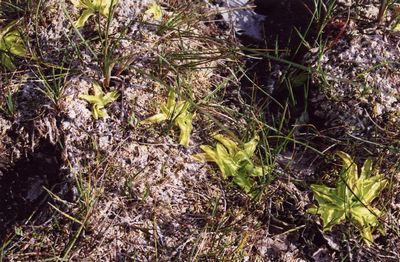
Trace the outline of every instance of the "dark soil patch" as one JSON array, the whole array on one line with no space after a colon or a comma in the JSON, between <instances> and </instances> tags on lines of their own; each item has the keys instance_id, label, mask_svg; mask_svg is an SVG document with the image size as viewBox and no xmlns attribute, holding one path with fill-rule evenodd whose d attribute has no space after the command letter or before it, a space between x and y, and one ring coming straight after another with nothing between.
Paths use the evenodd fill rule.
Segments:
<instances>
[{"instance_id":1,"label":"dark soil patch","mask_svg":"<svg viewBox=\"0 0 400 262\"><path fill-rule=\"evenodd\" d=\"M302 59L304 55L308 50L302 43L302 38L311 44L315 39L318 22L313 19L313 15L315 12L315 2L311 0L292 0L288 1L262 0L255 0L256 7L255 12L267 16L264 23L265 41L269 46L266 48L273 48L285 50L288 55L292 58L291 61L298 61ZM320 14L322 18L324 15L321 8Z\"/></svg>"},{"instance_id":2,"label":"dark soil patch","mask_svg":"<svg viewBox=\"0 0 400 262\"><path fill-rule=\"evenodd\" d=\"M315 7L314 2L306 0L286 1L255 1L256 7L255 12L266 16L263 26L264 29L265 39L262 43L253 41L247 38L241 39L242 43L251 50L249 52L253 56L263 56L263 54L258 53L256 54L252 53L251 48L261 48L267 50L272 50L264 53L263 59L249 59L246 63L246 72L247 76L242 78L242 84L243 96L249 103L260 105L268 111L266 115L274 115L279 117L279 112L284 111L284 106L289 105L291 115L290 118L294 120L300 117L303 112L306 111L307 97L309 90L304 90L304 84L310 78L304 70L289 65L286 61L301 66L303 62L303 58L308 49L302 42L303 40L311 44L315 41L320 21L313 20L313 14ZM294 80L289 89L288 83L284 81L285 77L289 80ZM324 15L321 10L321 20ZM255 88L255 84L259 87Z\"/></svg>"},{"instance_id":3,"label":"dark soil patch","mask_svg":"<svg viewBox=\"0 0 400 262\"><path fill-rule=\"evenodd\" d=\"M10 163L7 168L0 166L0 240L4 237L14 225L26 219L35 211L40 211L48 200L48 195L44 188L54 191L56 187L60 186L64 179L61 174L61 169L62 163L61 156L61 152L58 147L43 139L32 152L29 152L14 163Z\"/></svg>"}]
</instances>

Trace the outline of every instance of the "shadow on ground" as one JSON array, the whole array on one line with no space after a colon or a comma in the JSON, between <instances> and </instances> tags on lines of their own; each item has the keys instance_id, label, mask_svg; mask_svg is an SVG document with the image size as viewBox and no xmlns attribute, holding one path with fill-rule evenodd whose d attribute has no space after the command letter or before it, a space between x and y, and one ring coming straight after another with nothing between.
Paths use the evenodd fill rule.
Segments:
<instances>
[{"instance_id":1,"label":"shadow on ground","mask_svg":"<svg viewBox=\"0 0 400 262\"><path fill-rule=\"evenodd\" d=\"M28 153L15 162L7 165L8 167L0 167L0 240L12 229L12 226L22 222L30 217L34 213L39 213L43 211L47 205L46 204L49 199L48 195L44 188L46 188L52 191L62 183L63 179L61 175L61 152L57 147L46 140L42 140L34 150Z\"/></svg>"}]
</instances>

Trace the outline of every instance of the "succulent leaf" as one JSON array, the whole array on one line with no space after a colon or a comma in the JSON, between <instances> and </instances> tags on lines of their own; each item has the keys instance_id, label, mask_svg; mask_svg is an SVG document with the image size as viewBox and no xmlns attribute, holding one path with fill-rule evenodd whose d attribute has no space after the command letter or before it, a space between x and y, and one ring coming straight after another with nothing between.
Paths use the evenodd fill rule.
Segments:
<instances>
[{"instance_id":1,"label":"succulent leaf","mask_svg":"<svg viewBox=\"0 0 400 262\"><path fill-rule=\"evenodd\" d=\"M18 21L13 21L4 27L0 29L0 64L10 71L15 70L15 66L13 56L17 56L22 57L26 56L26 50L24 40L22 36L17 27Z\"/></svg>"},{"instance_id":2,"label":"succulent leaf","mask_svg":"<svg viewBox=\"0 0 400 262\"><path fill-rule=\"evenodd\" d=\"M94 95L81 95L78 97L85 100L89 103L92 104L92 114L95 119L103 118L107 118L108 116L107 111L106 113L105 107L109 104L118 99L119 95L117 91L112 91L105 94L101 88L101 87L97 82L93 82L93 85Z\"/></svg>"},{"instance_id":3,"label":"succulent leaf","mask_svg":"<svg viewBox=\"0 0 400 262\"><path fill-rule=\"evenodd\" d=\"M238 186L245 192L249 194L254 198L260 194L255 189L256 182L255 177L262 177L267 171L271 171L272 168L265 168L255 165L252 159L259 140L258 136L256 136L251 140L242 146L240 146L234 141L220 134L218 134L213 137L218 141L215 148L208 146L203 146L199 147L205 152L193 156L194 159L200 161L215 162L220 170L221 174L224 179L232 178L234 183Z\"/></svg>"},{"instance_id":4,"label":"succulent leaf","mask_svg":"<svg viewBox=\"0 0 400 262\"><path fill-rule=\"evenodd\" d=\"M179 142L181 145L188 146L190 142L190 135L193 129L192 122L195 115L189 111L190 103L186 101L177 101L175 92L172 89L168 94L168 98L166 104L161 106L161 112L144 120L139 123L144 124L148 124L159 123L167 120L171 120L175 125L179 127L180 131Z\"/></svg>"},{"instance_id":5,"label":"succulent leaf","mask_svg":"<svg viewBox=\"0 0 400 262\"><path fill-rule=\"evenodd\" d=\"M338 155L343 161L343 168L341 173L341 177L335 188L331 188L324 185L312 185L311 189L320 207L313 207L306 210L310 213L315 214L319 214L323 222L323 226L324 230L331 230L333 226L341 223L348 219L354 222L359 229L364 240L369 244L373 241L372 232L379 224L378 218L382 215L381 211L371 206L372 201L377 198L382 191L386 186L388 182L382 175L371 176L372 172L372 160L366 160L361 170L361 175L358 174L357 166L349 155L343 152L339 152Z\"/></svg>"},{"instance_id":6,"label":"succulent leaf","mask_svg":"<svg viewBox=\"0 0 400 262\"><path fill-rule=\"evenodd\" d=\"M83 11L81 15L78 19L74 24L75 28L80 28L84 26L90 17L98 13L107 18L109 17L109 13L112 8L118 3L118 0L70 0L73 5L77 8L79 9L83 9Z\"/></svg>"}]
</instances>

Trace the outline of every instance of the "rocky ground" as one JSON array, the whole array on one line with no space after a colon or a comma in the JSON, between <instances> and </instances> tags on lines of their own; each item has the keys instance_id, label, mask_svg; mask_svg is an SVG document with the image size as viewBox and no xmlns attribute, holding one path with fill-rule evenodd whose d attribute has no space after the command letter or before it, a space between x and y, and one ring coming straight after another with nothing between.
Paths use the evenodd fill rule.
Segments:
<instances>
[{"instance_id":1,"label":"rocky ground","mask_svg":"<svg viewBox=\"0 0 400 262\"><path fill-rule=\"evenodd\" d=\"M307 12L312 11L311 1L284 1L267 6L243 7L244 1L163 1L119 0L110 19L94 14L80 30L73 26L82 11L69 1L0 1L0 26L16 20L25 40L26 54L15 58L15 70L3 68L0 78L0 261L70 260L75 261L324 261L398 261L400 257L399 234L400 206L400 113L399 35L392 29L396 21L396 9L390 8L381 24L375 22L378 3L363 1L357 6L340 0L331 11L326 0L320 21L308 20ZM339 150L348 152L360 166L369 157L390 183L374 204L385 212L380 218L381 232L374 231L374 244L366 245L355 226L350 221L334 227L332 231L324 231L319 217L305 211L316 202L309 185L320 184L335 185L341 163L334 154ZM221 133L240 143L247 142L257 133L260 138L255 161L269 167L257 181L257 188L264 193L257 199L253 199L230 180L223 179L217 165L196 161L192 156L201 152L200 146L216 144L212 137L216 133ZM143 124L143 120L160 112L170 90L174 90L179 100L187 101L191 112L195 112L189 146L179 144L179 130L171 120L155 124ZM99 83L105 93L116 92L119 98L105 106L108 118L95 119L92 106L81 95L93 94L94 83ZM304 30L306 23L312 29L307 37L291 37L289 31L295 27ZM281 21L277 11L288 16Z\"/></svg>"}]
</instances>

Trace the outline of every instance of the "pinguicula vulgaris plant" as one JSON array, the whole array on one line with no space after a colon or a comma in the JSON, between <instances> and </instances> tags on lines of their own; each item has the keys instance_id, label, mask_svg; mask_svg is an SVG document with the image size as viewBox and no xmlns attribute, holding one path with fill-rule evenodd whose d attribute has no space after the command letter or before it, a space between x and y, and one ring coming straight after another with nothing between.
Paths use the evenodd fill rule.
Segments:
<instances>
[{"instance_id":1,"label":"pinguicula vulgaris plant","mask_svg":"<svg viewBox=\"0 0 400 262\"><path fill-rule=\"evenodd\" d=\"M20 32L17 27L18 21L14 21L0 29L0 64L10 71L15 70L16 66L15 65L13 56L17 56L22 57L26 56L26 52L25 43L23 38Z\"/></svg>"},{"instance_id":2,"label":"pinguicula vulgaris plant","mask_svg":"<svg viewBox=\"0 0 400 262\"><path fill-rule=\"evenodd\" d=\"M373 202L387 186L388 182L382 174L373 175L372 161L369 159L365 161L360 173L357 166L349 155L343 152L337 152L338 156L343 160L343 168L335 188L315 184L310 186L319 205L312 207L306 211L313 214L319 214L322 220L324 230L331 230L333 226L348 221L354 222L360 231L363 238L367 244L372 243L373 239L372 233L380 224L378 219L382 216L383 212L373 206Z\"/></svg>"}]
</instances>

